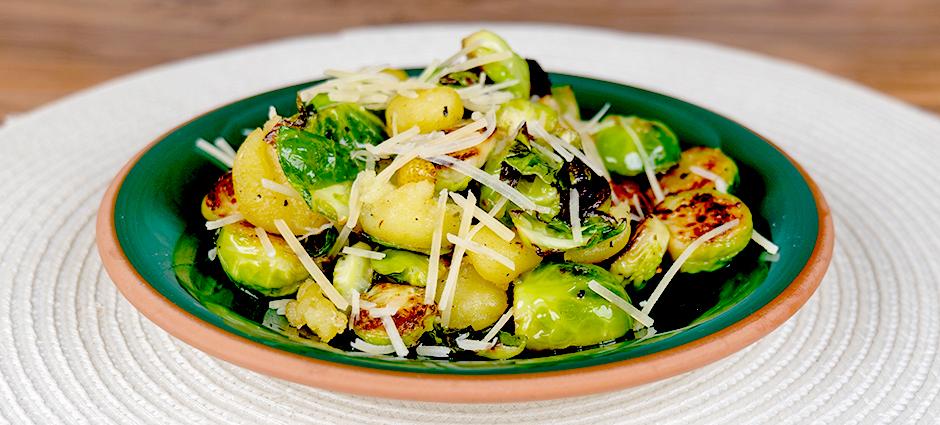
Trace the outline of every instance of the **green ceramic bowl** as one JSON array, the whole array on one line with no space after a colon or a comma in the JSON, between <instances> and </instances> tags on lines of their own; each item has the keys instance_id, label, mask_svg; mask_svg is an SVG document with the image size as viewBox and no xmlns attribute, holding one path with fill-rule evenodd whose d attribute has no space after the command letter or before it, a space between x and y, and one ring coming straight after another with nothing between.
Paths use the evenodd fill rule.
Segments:
<instances>
[{"instance_id":1,"label":"green ceramic bowl","mask_svg":"<svg viewBox=\"0 0 940 425\"><path fill-rule=\"evenodd\" d=\"M175 336L215 356L267 374L320 387L376 396L441 401L502 401L552 398L608 390L647 382L690 370L737 351L780 325L808 299L823 276L831 256L833 233L827 205L813 182L799 166L766 139L731 120L680 100L637 88L570 75L551 74L554 85L572 85L584 110L593 111L610 101L611 113L632 114L663 121L674 130L684 145L717 146L736 160L743 171L740 194L756 214L758 229L781 247L778 261L762 265L726 282L717 293L715 307L695 317L694 325L639 342L629 341L554 356L495 361L416 360L354 355L327 346L300 342L234 314L227 307L225 293L218 297L200 276L181 273L179 267L186 264L186 249L173 252L179 241L187 239L187 226L202 222L198 209L199 199L221 170L194 147L195 139L223 137L232 142L243 140L243 131L263 124L270 104L282 112L293 111L296 91L312 82L260 94L208 112L162 136L132 160L116 178L102 203L98 220L98 244L107 270L124 295L149 318Z\"/></svg>"}]
</instances>

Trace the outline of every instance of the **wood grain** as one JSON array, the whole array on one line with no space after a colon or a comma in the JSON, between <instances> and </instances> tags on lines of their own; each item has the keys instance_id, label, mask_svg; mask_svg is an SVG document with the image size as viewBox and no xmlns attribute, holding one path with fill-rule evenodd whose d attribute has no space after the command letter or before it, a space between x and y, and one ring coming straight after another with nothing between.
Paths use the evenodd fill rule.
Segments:
<instances>
[{"instance_id":1,"label":"wood grain","mask_svg":"<svg viewBox=\"0 0 940 425\"><path fill-rule=\"evenodd\" d=\"M123 0L0 0L0 116L25 111L77 90L135 70L194 55L282 37L334 31L353 26L433 21L485 20L554 22L605 27L624 31L668 34L726 44L803 63L856 81L935 112L940 112L940 1L927 0L729 1L521 0L456 1L452 0L354 1L329 0L260 2L248 0Z\"/></svg>"}]
</instances>

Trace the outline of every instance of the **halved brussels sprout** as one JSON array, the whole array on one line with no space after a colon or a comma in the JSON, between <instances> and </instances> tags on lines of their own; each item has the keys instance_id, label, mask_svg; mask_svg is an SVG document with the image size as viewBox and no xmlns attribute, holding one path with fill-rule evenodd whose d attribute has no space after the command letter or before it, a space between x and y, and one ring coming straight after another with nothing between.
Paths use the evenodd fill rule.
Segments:
<instances>
[{"instance_id":1,"label":"halved brussels sprout","mask_svg":"<svg viewBox=\"0 0 940 425\"><path fill-rule=\"evenodd\" d=\"M669 195L688 190L703 189L715 189L717 185L713 181L703 177L691 171L691 167L695 166L720 176L728 187L728 191L732 193L739 180L738 167L734 161L717 148L699 147L692 147L682 152L678 165L659 178L660 185L665 195Z\"/></svg>"},{"instance_id":2,"label":"halved brussels sprout","mask_svg":"<svg viewBox=\"0 0 940 425\"><path fill-rule=\"evenodd\" d=\"M668 228L670 233L668 251L674 260L696 239L711 230L734 219L740 220L738 225L705 243L696 250L681 267L680 271L690 273L713 271L725 266L736 255L746 247L750 240L753 229L752 216L747 206L737 197L708 189L681 192L667 197L656 207L655 213Z\"/></svg>"},{"instance_id":3,"label":"halved brussels sprout","mask_svg":"<svg viewBox=\"0 0 940 425\"><path fill-rule=\"evenodd\" d=\"M389 102L385 112L386 124L391 131L403 132L414 126L418 127L422 133L426 133L454 128L463 118L464 106L460 96L455 89L448 87L435 87L435 88L416 90L417 97L410 97L399 95L394 96Z\"/></svg>"},{"instance_id":4,"label":"halved brussels sprout","mask_svg":"<svg viewBox=\"0 0 940 425\"><path fill-rule=\"evenodd\" d=\"M482 330L494 324L508 308L508 297L505 290L496 286L485 279L469 264L463 264L459 271L456 290L453 297L450 322L448 326L451 329L463 329L471 326L474 330ZM439 302L444 289L441 283L436 293Z\"/></svg>"},{"instance_id":5,"label":"halved brussels sprout","mask_svg":"<svg viewBox=\"0 0 940 425\"><path fill-rule=\"evenodd\" d=\"M233 282L243 287L270 297L277 297L295 292L302 282L309 274L281 237L269 233L268 237L274 248L274 256L268 255L253 227L242 223L236 223L222 227L216 240L217 256L224 271Z\"/></svg>"},{"instance_id":6,"label":"halved brussels sprout","mask_svg":"<svg viewBox=\"0 0 940 425\"><path fill-rule=\"evenodd\" d=\"M530 76L528 63L519 54L514 53L506 41L491 31L481 30L470 35L462 40L462 44L464 48L474 45L479 46L467 54L468 58L473 58L490 54L507 51L513 53L510 58L486 64L481 67L489 79L497 83L510 80L517 80L518 83L505 89L519 99L528 99L530 95Z\"/></svg>"},{"instance_id":7,"label":"halved brussels sprout","mask_svg":"<svg viewBox=\"0 0 940 425\"><path fill-rule=\"evenodd\" d=\"M316 211L325 216L338 226L342 226L348 220L349 210L348 204L352 185L352 182L339 183L319 189L309 191L307 198L310 206Z\"/></svg>"},{"instance_id":8,"label":"halved brussels sprout","mask_svg":"<svg viewBox=\"0 0 940 425\"><path fill-rule=\"evenodd\" d=\"M432 183L421 181L400 186L384 194L374 201L364 202L360 219L363 231L376 241L386 246L422 252L429 252L437 217L436 194ZM452 203L447 203L444 222L444 232L456 234L459 225L460 209ZM442 243L446 251L451 245L446 240Z\"/></svg>"},{"instance_id":9,"label":"halved brussels sprout","mask_svg":"<svg viewBox=\"0 0 940 425\"><path fill-rule=\"evenodd\" d=\"M424 289L413 286L390 283L381 283L374 285L361 299L377 304L375 308L383 308L396 305L398 309L392 318L405 345L410 347L416 345L423 334L432 328L436 312L436 306L432 304L424 304ZM367 309L362 309L353 326L354 333L368 343L380 345L390 345L390 340L381 319L377 317L372 317Z\"/></svg>"},{"instance_id":10,"label":"halved brussels sprout","mask_svg":"<svg viewBox=\"0 0 940 425\"><path fill-rule=\"evenodd\" d=\"M677 137L666 125L658 121L648 120L633 116L627 117L616 115L609 115L602 121L615 123L599 131L594 137L595 143L607 169L614 173L626 176L633 176L643 173L644 168L643 163L635 142L625 127L629 126L638 136L646 154L652 163L656 172L662 172L676 164L680 156L680 149Z\"/></svg>"},{"instance_id":11,"label":"halved brussels sprout","mask_svg":"<svg viewBox=\"0 0 940 425\"><path fill-rule=\"evenodd\" d=\"M333 271L333 285L344 299L351 300L354 291L362 293L368 289L372 285L373 269L370 259L353 255L344 255L337 260ZM370 246L363 242L358 242L351 247L366 250L371 250Z\"/></svg>"},{"instance_id":12,"label":"halved brussels sprout","mask_svg":"<svg viewBox=\"0 0 940 425\"><path fill-rule=\"evenodd\" d=\"M296 234L303 234L309 229L316 228L328 222L327 218L313 211L301 200L264 187L261 181L265 179L284 185L290 184L281 169L275 149L264 140L265 131L256 128L246 139L237 152L232 173L235 197L238 201L239 211L248 222L276 235L278 231L274 223L274 219L283 219Z\"/></svg>"},{"instance_id":13,"label":"halved brussels sprout","mask_svg":"<svg viewBox=\"0 0 940 425\"><path fill-rule=\"evenodd\" d=\"M648 281L660 270L660 265L667 250L670 236L669 231L665 224L654 215L648 215L638 226L634 237L629 243L626 251L611 264L610 271L624 278L626 284L631 284L637 290L643 289Z\"/></svg>"},{"instance_id":14,"label":"halved brussels sprout","mask_svg":"<svg viewBox=\"0 0 940 425\"><path fill-rule=\"evenodd\" d=\"M427 286L427 277L429 265L429 260L428 256L408 251L398 250L384 250L385 257L379 260L372 259L371 264L374 271L379 274L390 278L396 281L416 286L423 287ZM439 269L438 276L440 280L446 277L446 268L443 264L439 264Z\"/></svg>"},{"instance_id":15,"label":"halved brussels sprout","mask_svg":"<svg viewBox=\"0 0 940 425\"><path fill-rule=\"evenodd\" d=\"M475 353L482 357L494 360L505 360L516 356L522 353L526 346L527 339L523 336L514 335L507 332L499 332L497 344L488 350L478 351Z\"/></svg>"},{"instance_id":16,"label":"halved brussels sprout","mask_svg":"<svg viewBox=\"0 0 940 425\"><path fill-rule=\"evenodd\" d=\"M298 291L296 299L287 303L285 310L285 315L290 325L296 328L305 326L315 333L323 342L329 342L332 338L346 330L347 322L346 314L336 309L335 305L322 294L318 286L312 279L307 279Z\"/></svg>"},{"instance_id":17,"label":"halved brussels sprout","mask_svg":"<svg viewBox=\"0 0 940 425\"><path fill-rule=\"evenodd\" d=\"M523 273L537 266L542 260L534 248L522 242L518 235L508 242L504 240L488 228L484 227L477 234L473 236L472 240L501 254L513 261L515 268L512 270L489 256L470 251L466 253L467 259L480 276L497 286L505 290L511 282Z\"/></svg>"},{"instance_id":18,"label":"halved brussels sprout","mask_svg":"<svg viewBox=\"0 0 940 425\"><path fill-rule=\"evenodd\" d=\"M547 263L525 274L514 284L515 334L527 337L527 348L534 350L559 349L592 345L623 337L632 327L633 321L631 317L589 288L588 283L593 280L630 302L618 277L597 266L572 263Z\"/></svg>"},{"instance_id":19,"label":"halved brussels sprout","mask_svg":"<svg viewBox=\"0 0 940 425\"><path fill-rule=\"evenodd\" d=\"M219 178L204 198L201 204L201 213L206 220L217 220L230 214L236 211L237 208L232 176L232 172L227 172Z\"/></svg>"},{"instance_id":20,"label":"halved brussels sprout","mask_svg":"<svg viewBox=\"0 0 940 425\"><path fill-rule=\"evenodd\" d=\"M510 214L511 219L521 239L527 243L535 246L538 252L543 255L554 252L565 251L581 247L590 248L604 241L610 240L623 232L629 227L625 220L617 220L610 216L599 212L595 212L581 220L582 230L582 241L576 241L573 237L570 225L566 220L562 220L563 214L549 221L544 221L528 213L514 209Z\"/></svg>"},{"instance_id":21,"label":"halved brussels sprout","mask_svg":"<svg viewBox=\"0 0 940 425\"><path fill-rule=\"evenodd\" d=\"M611 216L624 222L624 230L620 233L608 239L599 241L593 246L589 247L575 248L564 253L564 260L572 262L594 264L605 260L613 256L624 249L630 239L631 231L630 226L629 213L630 209L629 204L624 203L611 207Z\"/></svg>"},{"instance_id":22,"label":"halved brussels sprout","mask_svg":"<svg viewBox=\"0 0 940 425\"><path fill-rule=\"evenodd\" d=\"M558 113L550 107L542 104L533 102L527 99L514 99L501 105L496 114L497 122L497 128L507 132L515 130L520 124L526 121L540 121L545 129L550 132L554 131L558 125Z\"/></svg>"}]
</instances>

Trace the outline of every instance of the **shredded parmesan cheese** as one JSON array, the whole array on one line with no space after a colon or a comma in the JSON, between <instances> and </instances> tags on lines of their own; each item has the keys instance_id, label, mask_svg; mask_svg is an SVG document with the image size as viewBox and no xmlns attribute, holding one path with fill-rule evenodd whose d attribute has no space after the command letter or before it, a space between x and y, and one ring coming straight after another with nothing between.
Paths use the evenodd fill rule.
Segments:
<instances>
[{"instance_id":1,"label":"shredded parmesan cheese","mask_svg":"<svg viewBox=\"0 0 940 425\"><path fill-rule=\"evenodd\" d=\"M298 237L298 240L302 241L309 237L317 235L323 232L332 227L333 227L332 223L327 223L316 228L307 228L307 233L304 234Z\"/></svg>"},{"instance_id":2,"label":"shredded parmesan cheese","mask_svg":"<svg viewBox=\"0 0 940 425\"><path fill-rule=\"evenodd\" d=\"M214 247L210 249L207 254L210 261L214 261L216 259L217 255L217 249L218 248Z\"/></svg>"},{"instance_id":3,"label":"shredded parmesan cheese","mask_svg":"<svg viewBox=\"0 0 940 425\"><path fill-rule=\"evenodd\" d=\"M636 210L639 217L644 217L645 215L638 197L635 193L631 200L633 205Z\"/></svg>"},{"instance_id":4,"label":"shredded parmesan cheese","mask_svg":"<svg viewBox=\"0 0 940 425\"><path fill-rule=\"evenodd\" d=\"M441 298L440 307L442 314L442 323L445 327L449 326L453 299L456 289L459 272L465 251L465 247L459 245L454 248L452 256L452 260L444 286ZM459 237L465 237L469 231L476 199L472 192L469 192L467 197L463 203L461 219L458 234Z\"/></svg>"},{"instance_id":5,"label":"shredded parmesan cheese","mask_svg":"<svg viewBox=\"0 0 940 425\"><path fill-rule=\"evenodd\" d=\"M645 327L651 327L654 322L647 314L641 311L625 300L596 281L592 280L587 283L589 288L603 298L621 309L636 320Z\"/></svg>"},{"instance_id":6,"label":"shredded parmesan cheese","mask_svg":"<svg viewBox=\"0 0 940 425\"><path fill-rule=\"evenodd\" d=\"M214 230L222 227L226 225L233 224L244 220L244 216L240 213L236 212L229 215L216 220L208 221L206 222L205 226L207 230Z\"/></svg>"},{"instance_id":7,"label":"shredded parmesan cheese","mask_svg":"<svg viewBox=\"0 0 940 425\"><path fill-rule=\"evenodd\" d=\"M714 182L716 190L722 193L728 193L728 184L722 177L717 174L710 171L697 166L691 166L690 171L695 174L706 179Z\"/></svg>"},{"instance_id":8,"label":"shredded parmesan cheese","mask_svg":"<svg viewBox=\"0 0 940 425\"><path fill-rule=\"evenodd\" d=\"M281 315L285 315L286 309L287 304L294 300L288 299L280 299L274 300L269 302L268 309L275 309L276 314Z\"/></svg>"},{"instance_id":9,"label":"shredded parmesan cheese","mask_svg":"<svg viewBox=\"0 0 940 425\"><path fill-rule=\"evenodd\" d=\"M325 296L340 310L344 310L350 305L339 293L306 251L297 239L285 221L281 219L275 219L274 223L284 240L299 259L302 264L318 285Z\"/></svg>"},{"instance_id":10,"label":"shredded parmesan cheese","mask_svg":"<svg viewBox=\"0 0 940 425\"><path fill-rule=\"evenodd\" d=\"M364 149L377 156L386 156L394 153L393 148L408 142L420 133L419 129L416 125L403 132L395 134L388 139L376 145L366 145Z\"/></svg>"},{"instance_id":11,"label":"shredded parmesan cheese","mask_svg":"<svg viewBox=\"0 0 940 425\"><path fill-rule=\"evenodd\" d=\"M225 139L221 137L217 137L213 143L216 147L223 151L227 154L234 159L237 153Z\"/></svg>"},{"instance_id":12,"label":"shredded parmesan cheese","mask_svg":"<svg viewBox=\"0 0 940 425\"><path fill-rule=\"evenodd\" d=\"M234 162L234 156L211 144L207 141L203 139L198 139L196 142L196 147L215 159L220 163L224 165L229 169L233 168Z\"/></svg>"},{"instance_id":13,"label":"shredded parmesan cheese","mask_svg":"<svg viewBox=\"0 0 940 425\"><path fill-rule=\"evenodd\" d=\"M273 119L278 117L279 116L276 109L273 105L270 105L268 111L268 120Z\"/></svg>"},{"instance_id":14,"label":"shredded parmesan cheese","mask_svg":"<svg viewBox=\"0 0 940 425\"><path fill-rule=\"evenodd\" d=\"M432 236L431 250L429 258L424 304L433 304L435 300L440 262L440 255L443 236L443 225L446 211L447 195L447 190L443 189L439 194L436 205L435 227Z\"/></svg>"},{"instance_id":15,"label":"shredded parmesan cheese","mask_svg":"<svg viewBox=\"0 0 940 425\"><path fill-rule=\"evenodd\" d=\"M569 202L569 215L572 232L573 240L579 244L583 242L582 227L580 216L579 193L575 188L570 189Z\"/></svg>"},{"instance_id":16,"label":"shredded parmesan cheese","mask_svg":"<svg viewBox=\"0 0 940 425\"><path fill-rule=\"evenodd\" d=\"M403 341L395 323L391 316L386 315L381 317L382 322L391 342L391 344L398 357L406 357L408 354L408 350Z\"/></svg>"},{"instance_id":17,"label":"shredded parmesan cheese","mask_svg":"<svg viewBox=\"0 0 940 425\"><path fill-rule=\"evenodd\" d=\"M378 260L384 259L386 255L385 253L347 246L342 249L342 253L349 255Z\"/></svg>"},{"instance_id":18,"label":"shredded parmesan cheese","mask_svg":"<svg viewBox=\"0 0 940 425\"><path fill-rule=\"evenodd\" d=\"M776 255L779 251L779 247L771 241L754 230L752 231L752 235L751 239L763 248L764 248L767 253L771 255Z\"/></svg>"},{"instance_id":19,"label":"shredded parmesan cheese","mask_svg":"<svg viewBox=\"0 0 940 425\"><path fill-rule=\"evenodd\" d=\"M265 252L268 257L273 257L276 255L276 251L266 231L259 227L255 227L254 230Z\"/></svg>"},{"instance_id":20,"label":"shredded parmesan cheese","mask_svg":"<svg viewBox=\"0 0 940 425\"><path fill-rule=\"evenodd\" d=\"M261 179L262 187L283 195L296 198L301 199L301 196L294 188L287 185L281 184L265 178Z\"/></svg>"},{"instance_id":21,"label":"shredded parmesan cheese","mask_svg":"<svg viewBox=\"0 0 940 425\"><path fill-rule=\"evenodd\" d=\"M661 202L664 198L664 195L661 186L656 178L653 164L647 154L639 136L633 128L629 124L620 126L627 132L636 148L641 159L645 173L655 197L657 203Z\"/></svg>"},{"instance_id":22,"label":"shredded parmesan cheese","mask_svg":"<svg viewBox=\"0 0 940 425\"><path fill-rule=\"evenodd\" d=\"M480 223L487 227L503 240L510 241L515 237L515 232L507 227L493 216L489 213L474 205L474 216L478 219ZM456 203L460 204L465 201L464 197L456 193L450 193L451 198L453 198Z\"/></svg>"},{"instance_id":23,"label":"shredded parmesan cheese","mask_svg":"<svg viewBox=\"0 0 940 425\"><path fill-rule=\"evenodd\" d=\"M554 137L546 131L540 122L535 120L526 120L526 128L530 131L532 135L537 137L543 140L551 146L553 150L567 162L571 162L574 158L574 156L570 150L565 147L566 143L557 137Z\"/></svg>"},{"instance_id":24,"label":"shredded parmesan cheese","mask_svg":"<svg viewBox=\"0 0 940 425\"><path fill-rule=\"evenodd\" d=\"M363 352L370 354L379 355L383 355L390 354L396 352L395 348L391 345L376 345L368 343L358 338L350 344L352 348L356 349Z\"/></svg>"},{"instance_id":25,"label":"shredded parmesan cheese","mask_svg":"<svg viewBox=\"0 0 940 425\"><path fill-rule=\"evenodd\" d=\"M458 237L452 234L447 234L447 240L456 246L460 246L466 251L477 253L488 257L510 269L515 271L515 265L513 261L507 257L492 249L474 241Z\"/></svg>"},{"instance_id":26,"label":"shredded parmesan cheese","mask_svg":"<svg viewBox=\"0 0 940 425\"><path fill-rule=\"evenodd\" d=\"M739 223L739 219L734 219L719 226L704 234L692 242L680 255L669 268L644 305L642 310L644 314L649 314L653 307L686 260L702 245L717 236L733 228Z\"/></svg>"},{"instance_id":27,"label":"shredded parmesan cheese","mask_svg":"<svg viewBox=\"0 0 940 425\"><path fill-rule=\"evenodd\" d=\"M420 345L415 348L416 353L420 356L427 357L431 357L444 358L449 357L451 349L445 346L432 346Z\"/></svg>"},{"instance_id":28,"label":"shredded parmesan cheese","mask_svg":"<svg viewBox=\"0 0 940 425\"><path fill-rule=\"evenodd\" d=\"M533 210L537 212L544 213L551 212L548 207L540 206L536 204L530 199L514 188L503 182L496 176L490 174L464 161L448 156L438 156L434 157L426 158L433 163L449 167L473 179L490 188L520 207L526 210Z\"/></svg>"},{"instance_id":29,"label":"shredded parmesan cheese","mask_svg":"<svg viewBox=\"0 0 940 425\"><path fill-rule=\"evenodd\" d=\"M462 349L468 351L483 351L491 349L495 346L495 342L486 342L478 340L464 339L456 339L455 341L457 346Z\"/></svg>"},{"instance_id":30,"label":"shredded parmesan cheese","mask_svg":"<svg viewBox=\"0 0 940 425\"><path fill-rule=\"evenodd\" d=\"M513 315L514 313L514 308L510 307L497 321L493 326L487 333L482 340L483 342L488 343L492 341L502 329Z\"/></svg>"}]
</instances>

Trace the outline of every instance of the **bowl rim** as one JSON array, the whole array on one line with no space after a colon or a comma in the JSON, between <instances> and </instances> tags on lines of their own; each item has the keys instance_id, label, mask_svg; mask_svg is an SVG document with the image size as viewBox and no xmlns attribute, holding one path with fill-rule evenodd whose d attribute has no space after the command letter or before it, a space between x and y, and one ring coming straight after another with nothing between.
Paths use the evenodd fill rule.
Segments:
<instances>
[{"instance_id":1,"label":"bowl rim","mask_svg":"<svg viewBox=\"0 0 940 425\"><path fill-rule=\"evenodd\" d=\"M96 243L106 272L124 297L149 320L176 338L212 356L263 374L319 388L353 394L405 400L475 403L534 401L591 394L625 388L655 381L697 369L740 350L773 331L798 311L817 289L827 270L833 254L835 231L830 209L818 186L799 163L763 135L721 114L671 95L666 96L694 105L741 126L781 153L800 174L810 190L816 205L818 232L813 251L800 272L780 293L761 308L731 325L703 337L672 348L642 356L599 365L555 371L491 375L466 375L430 374L376 369L321 360L274 348L228 332L200 319L169 300L146 281L133 266L121 247L115 227L115 211L117 196L128 174L145 154L171 134L228 103L198 115L158 136L127 162L113 179L103 197L96 217Z\"/></svg>"}]
</instances>

